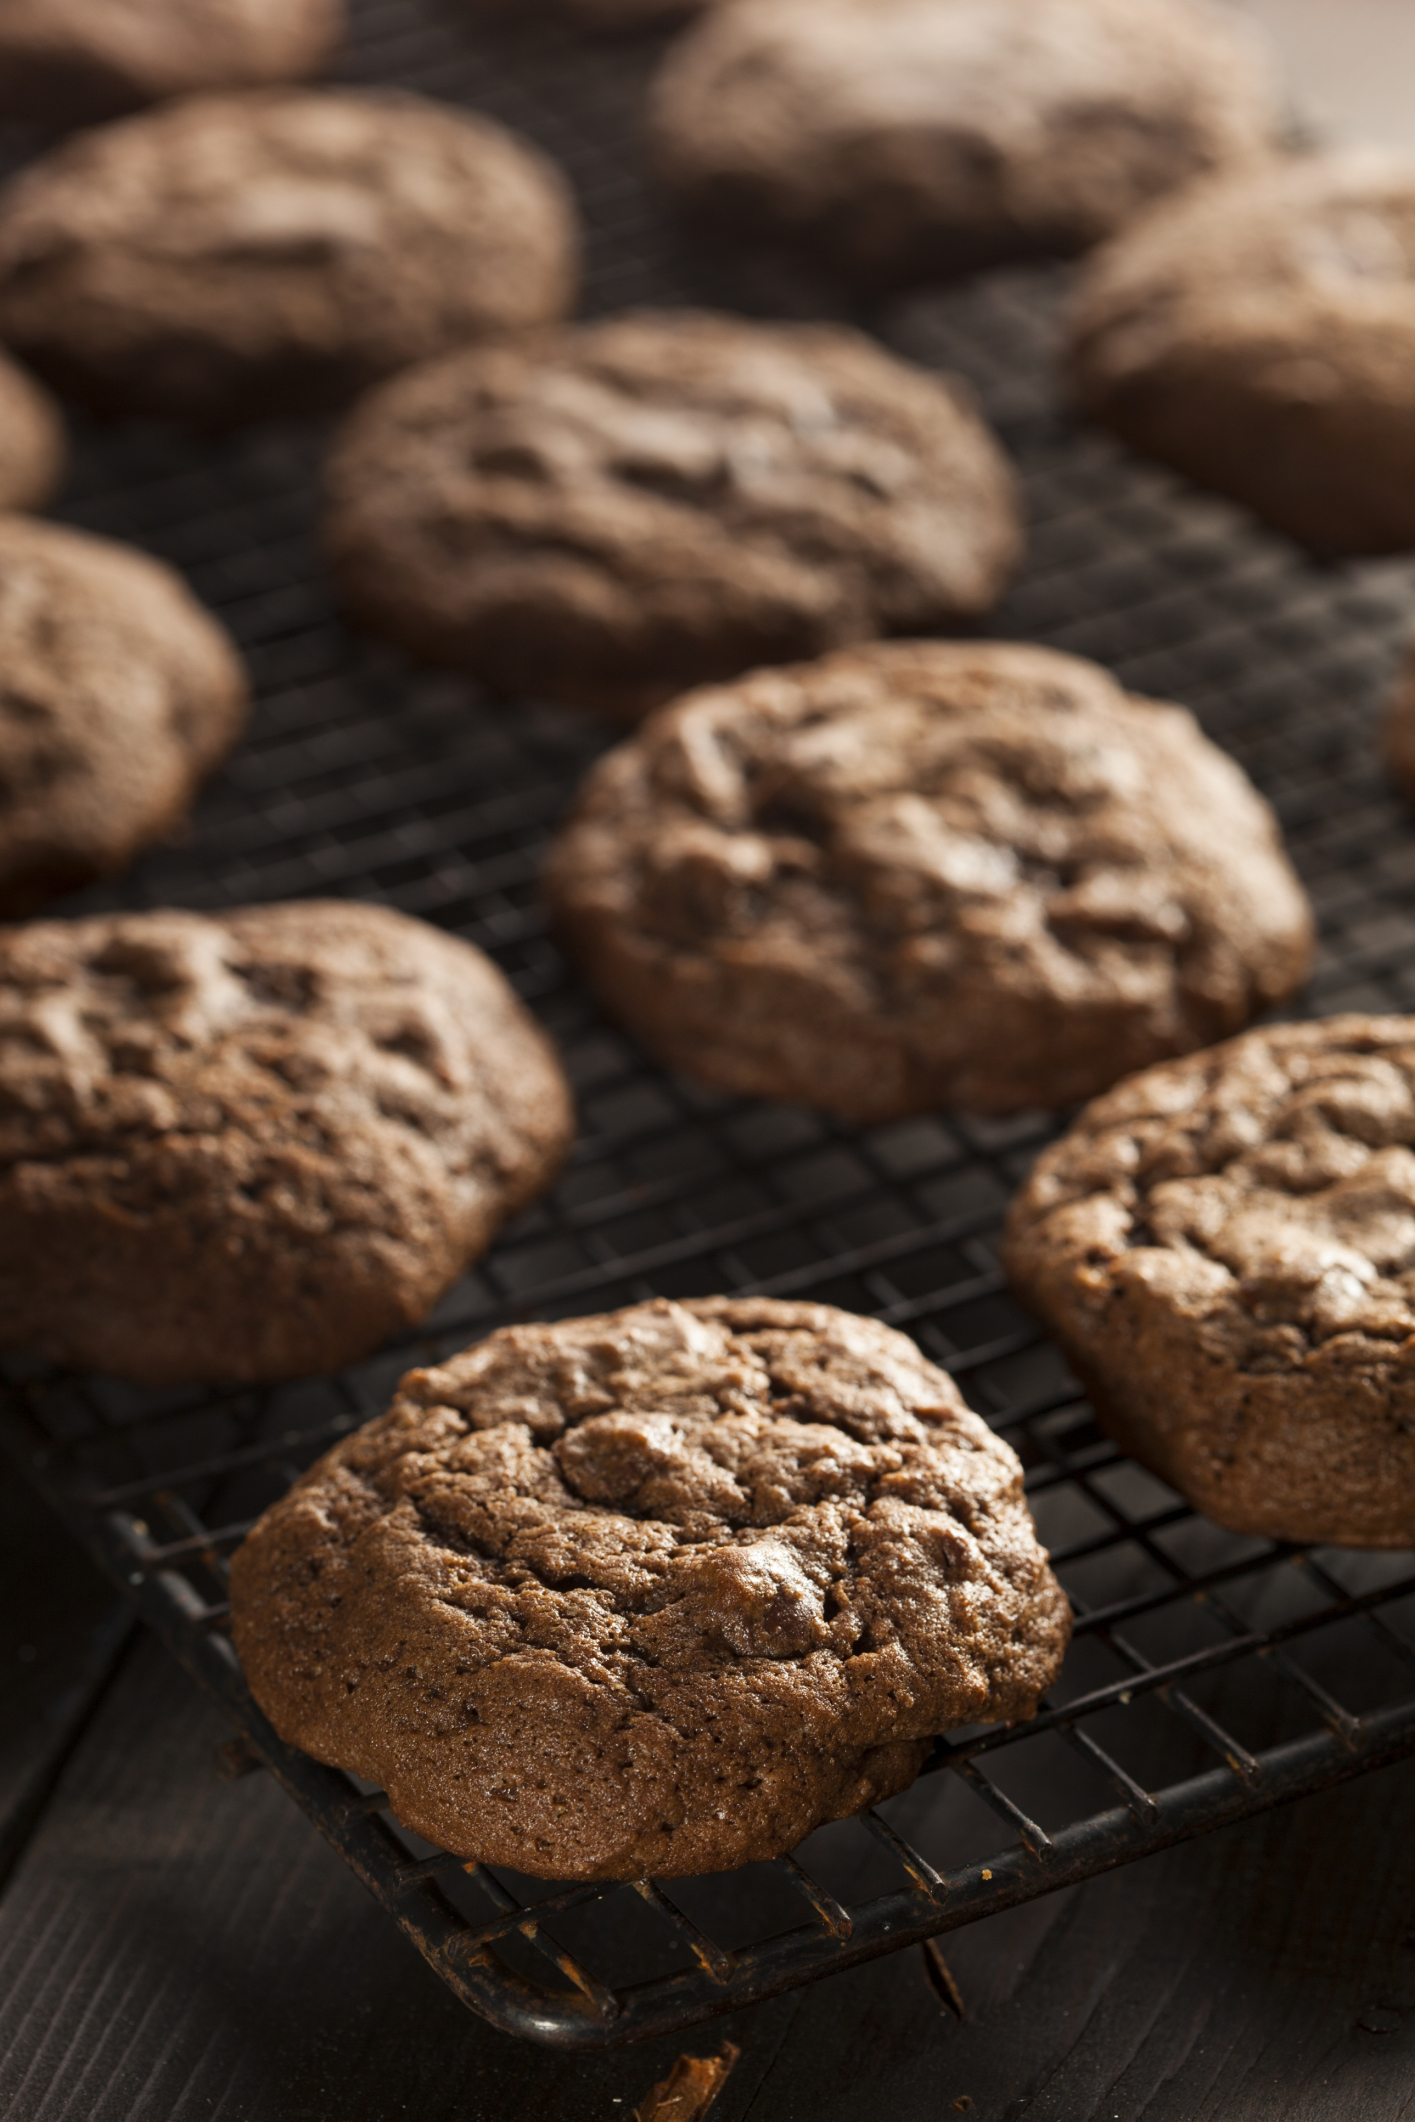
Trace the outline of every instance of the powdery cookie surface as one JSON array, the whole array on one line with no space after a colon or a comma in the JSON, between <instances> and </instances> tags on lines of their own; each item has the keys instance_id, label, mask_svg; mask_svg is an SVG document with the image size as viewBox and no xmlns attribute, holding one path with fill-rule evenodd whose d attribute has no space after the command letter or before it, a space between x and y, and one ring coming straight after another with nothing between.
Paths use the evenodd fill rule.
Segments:
<instances>
[{"instance_id":1,"label":"powdery cookie surface","mask_svg":"<svg viewBox=\"0 0 1415 2122\"><path fill-rule=\"evenodd\" d=\"M134 548L33 519L0 516L0 917L29 913L51 897L114 872L181 820L202 779L230 750L246 720L248 690L243 667L227 634L170 568Z\"/></svg>"},{"instance_id":2,"label":"powdery cookie surface","mask_svg":"<svg viewBox=\"0 0 1415 2122\"><path fill-rule=\"evenodd\" d=\"M319 1758L378 1780L403 1823L447 1849L545 1877L604 1878L703 1873L770 1856L913 1781L936 1733L958 1723L1030 1716L1061 1662L1070 1612L1036 1539L1015 1458L904 1335L825 1306L716 1299L647 1303L604 1317L506 1329L439 1368L406 1376L391 1411L333 1450L262 1518L232 1564L234 1637L255 1696L280 1733Z\"/></svg>"},{"instance_id":3,"label":"powdery cookie surface","mask_svg":"<svg viewBox=\"0 0 1415 2122\"><path fill-rule=\"evenodd\" d=\"M77 136L41 157L0 190L0 334L64 387L103 406L216 422L272 411L326 407L401 367L474 340L513 336L563 316L574 297L577 241L575 215L564 180L546 157L491 121L397 91L263 91L192 97Z\"/></svg>"},{"instance_id":4,"label":"powdery cookie surface","mask_svg":"<svg viewBox=\"0 0 1415 2122\"><path fill-rule=\"evenodd\" d=\"M0 110L5 116L63 123L90 121L168 97L208 88L234 88L302 78L317 71L333 52L344 27L343 0L0 0Z\"/></svg>"},{"instance_id":5,"label":"powdery cookie surface","mask_svg":"<svg viewBox=\"0 0 1415 2122\"><path fill-rule=\"evenodd\" d=\"M511 1211L549 1181L572 1132L568 1093L553 1053L492 964L473 947L385 909L340 902L300 902L205 916L167 911L0 929L0 1345L36 1348L60 1361L160 1384L199 1378L272 1379L337 1367L421 1319Z\"/></svg>"},{"instance_id":6,"label":"powdery cookie surface","mask_svg":"<svg viewBox=\"0 0 1415 2122\"><path fill-rule=\"evenodd\" d=\"M693 695L657 716L595 768L550 861L546 887L571 950L614 1009L676 1068L741 1092L805 1100L869 1122L953 1104L989 1112L1076 1101L1147 1061L1208 1043L1300 985L1310 959L1311 917L1266 804L1184 710L1129 697L1097 666L1045 650L1009 645L879 644Z\"/></svg>"},{"instance_id":7,"label":"powdery cookie surface","mask_svg":"<svg viewBox=\"0 0 1415 2122\"><path fill-rule=\"evenodd\" d=\"M736 0L713 10L674 47L655 86L652 120L656 164L664 180L698 219L755 243L770 238L808 245L849 278L868 284L931 278L1015 257L1078 251L1104 238L1147 202L1213 168L1260 155L1272 144L1278 106L1263 50L1230 11L1198 0Z\"/></svg>"},{"instance_id":8,"label":"powdery cookie surface","mask_svg":"<svg viewBox=\"0 0 1415 2122\"><path fill-rule=\"evenodd\" d=\"M1295 1541L1406 1548L1415 1538L1415 1018L1348 1016L1251 1032L1214 1050L1138 1075L1089 1107L1062 1141L1044 1153L1010 1217L1006 1264L1019 1291L1056 1334L1118 1441L1223 1526Z\"/></svg>"},{"instance_id":9,"label":"powdery cookie surface","mask_svg":"<svg viewBox=\"0 0 1415 2122\"><path fill-rule=\"evenodd\" d=\"M60 485L67 454L67 443L62 414L47 392L15 364L0 354L0 511L26 510L44 507Z\"/></svg>"},{"instance_id":10,"label":"powdery cookie surface","mask_svg":"<svg viewBox=\"0 0 1415 2122\"><path fill-rule=\"evenodd\" d=\"M1387 551L1415 545L1415 157L1366 150L1292 160L1207 184L1155 211L1099 254L1086 269L1071 318L1069 364L1074 393L1083 409L1137 448L1245 504L1276 528L1316 547L1336 551Z\"/></svg>"},{"instance_id":11,"label":"powdery cookie surface","mask_svg":"<svg viewBox=\"0 0 1415 2122\"><path fill-rule=\"evenodd\" d=\"M641 313L571 332L535 352L483 349L398 378L356 410L330 462L327 542L351 612L429 657L462 665L511 693L546 693L633 715L702 680L887 632L934 630L988 609L1020 556L1021 531L1011 469L968 400L946 380L899 361L856 332L832 326L763 326L708 312Z\"/></svg>"}]
</instances>

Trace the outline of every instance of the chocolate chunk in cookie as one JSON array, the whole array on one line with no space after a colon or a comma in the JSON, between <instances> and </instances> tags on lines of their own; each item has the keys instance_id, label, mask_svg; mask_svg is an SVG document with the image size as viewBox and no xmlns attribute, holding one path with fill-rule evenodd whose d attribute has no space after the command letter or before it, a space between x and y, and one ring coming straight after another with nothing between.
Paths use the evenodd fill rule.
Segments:
<instances>
[{"instance_id":1,"label":"chocolate chunk in cookie","mask_svg":"<svg viewBox=\"0 0 1415 2122\"><path fill-rule=\"evenodd\" d=\"M512 337L563 316L576 282L576 217L563 179L545 157L491 121L395 91L261 91L189 98L75 137L34 162L0 191L0 335L65 389L100 406L211 422L332 404L401 367L473 341Z\"/></svg>"},{"instance_id":2,"label":"chocolate chunk in cookie","mask_svg":"<svg viewBox=\"0 0 1415 2122\"><path fill-rule=\"evenodd\" d=\"M202 778L227 754L245 723L248 690L243 668L229 637L171 569L135 549L48 523L0 516L0 917L29 913L53 896L114 872L182 819Z\"/></svg>"},{"instance_id":3,"label":"chocolate chunk in cookie","mask_svg":"<svg viewBox=\"0 0 1415 2122\"><path fill-rule=\"evenodd\" d=\"M956 1724L1029 1717L1062 1662L1071 1618L1026 1510L1018 1460L904 1335L824 1305L726 1299L646 1303L603 1317L509 1328L435 1369L409 1373L388 1413L335 1448L262 1518L232 1563L234 1637L254 1695L279 1732L320 1759L376 1780L404 1825L447 1849L541 1877L606 1878L702 1873L780 1854L821 1823L861 1810L913 1782L936 1734Z\"/></svg>"},{"instance_id":4,"label":"chocolate chunk in cookie","mask_svg":"<svg viewBox=\"0 0 1415 2122\"><path fill-rule=\"evenodd\" d=\"M58 489L65 467L67 444L62 414L48 393L13 362L0 354L0 511L22 511L43 507Z\"/></svg>"},{"instance_id":5,"label":"chocolate chunk in cookie","mask_svg":"<svg viewBox=\"0 0 1415 2122\"><path fill-rule=\"evenodd\" d=\"M340 1366L422 1319L511 1211L549 1182L572 1131L568 1092L553 1053L494 966L471 946L385 909L336 901L250 908L209 918L175 910L0 929L0 1343L146 1382L277 1379Z\"/></svg>"},{"instance_id":6,"label":"chocolate chunk in cookie","mask_svg":"<svg viewBox=\"0 0 1415 2122\"><path fill-rule=\"evenodd\" d=\"M320 70L339 40L344 22L343 0L6 0L0 11L0 115L55 123L80 123L113 115L158 100L203 89L235 88L303 78Z\"/></svg>"},{"instance_id":7,"label":"chocolate chunk in cookie","mask_svg":"<svg viewBox=\"0 0 1415 2122\"><path fill-rule=\"evenodd\" d=\"M1415 157L1369 150L1277 162L1264 170L1213 180L1150 214L1091 261L1079 291L1070 326L1069 366L1074 393L1081 408L1133 446L1247 506L1272 526L1320 550L1373 552L1415 547Z\"/></svg>"},{"instance_id":8,"label":"chocolate chunk in cookie","mask_svg":"<svg viewBox=\"0 0 1415 2122\"><path fill-rule=\"evenodd\" d=\"M481 349L399 377L357 409L331 460L328 544L351 613L431 659L461 665L511 694L545 693L631 716L699 681L888 632L932 632L988 609L1020 554L1021 534L1010 468L969 402L950 382L897 360L856 332L831 326L765 326L701 312L640 313L568 333L537 351Z\"/></svg>"},{"instance_id":9,"label":"chocolate chunk in cookie","mask_svg":"<svg viewBox=\"0 0 1415 2122\"><path fill-rule=\"evenodd\" d=\"M1129 697L1100 669L1078 659L1020 645L875 644L689 695L598 764L550 860L546 886L568 944L613 1010L676 1068L740 1092L808 1101L869 1122L952 1104L992 1113L1085 1098L1136 1066L1222 1037L1301 984L1311 953L1311 918L1268 806L1183 709Z\"/></svg>"},{"instance_id":10,"label":"chocolate chunk in cookie","mask_svg":"<svg viewBox=\"0 0 1415 2122\"><path fill-rule=\"evenodd\" d=\"M1018 257L1074 252L1100 241L1152 200L1214 168L1257 157L1271 146L1278 108L1265 54L1232 12L1197 0L740 0L711 11L671 52L654 91L652 125L658 171L694 219L736 239L805 245L851 281L875 286L931 278Z\"/></svg>"},{"instance_id":11,"label":"chocolate chunk in cookie","mask_svg":"<svg viewBox=\"0 0 1415 2122\"><path fill-rule=\"evenodd\" d=\"M1067 1135L1043 1155L1010 1216L1006 1259L1015 1286L1060 1340L1112 1435L1210 1517L1235 1531L1297 1541L1405 1548L1415 1545L1415 1018L1352 1016L1254 1031L1212 1050L1139 1074L1087 1108Z\"/></svg>"}]
</instances>

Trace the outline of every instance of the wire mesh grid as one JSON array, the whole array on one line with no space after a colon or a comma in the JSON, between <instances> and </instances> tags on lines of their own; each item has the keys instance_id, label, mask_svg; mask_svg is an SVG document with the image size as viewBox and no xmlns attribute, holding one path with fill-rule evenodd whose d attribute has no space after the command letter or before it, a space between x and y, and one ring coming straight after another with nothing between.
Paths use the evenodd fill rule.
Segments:
<instances>
[{"instance_id":1,"label":"wire mesh grid","mask_svg":"<svg viewBox=\"0 0 1415 2122\"><path fill-rule=\"evenodd\" d=\"M147 425L81 429L65 516L169 557L238 635L260 697L251 738L203 798L188 834L74 909L180 903L204 908L315 893L377 899L461 933L490 951L560 1043L578 1094L581 1136L561 1184L508 1230L425 1328L346 1376L263 1391L158 1393L11 1365L0 1432L31 1477L232 1716L240 1736L229 1766L265 1765L289 1788L459 1996L506 2029L565 2046L603 2045L663 2032L948 1929L1415 1750L1415 1556L1295 1551L1218 1532L1103 1440L1065 1366L1007 1295L996 1252L1004 1206L1055 1117L989 1123L951 1114L862 1131L801 1110L721 1098L665 1074L596 1011L547 939L534 882L547 835L608 731L548 706L510 709L346 633L337 622L316 550L318 431L277 426L201 443ZM912 1333L1022 1455L1039 1527L1077 1610L1076 1641L1053 1698L1030 1726L949 1734L914 1789L870 1814L820 1831L792 1857L710 1879L561 1889L432 1851L400 1828L376 1793L285 1748L249 1701L224 1630L225 1562L253 1518L327 1445L384 1406L395 1377L506 1322L717 1290L807 1296L869 1312ZM1031 528L1029 563L991 630L1092 655L1137 689L1186 701L1274 801L1322 922L1311 1010L1415 1005L1415 826L1380 774L1372 724L1415 601L1411 564L1323 567L1071 424L1057 403L1051 361L1064 274L1043 269L913 298L865 320L900 352L969 377L1022 470ZM589 224L588 306L690 299L704 291L641 182L636 137L639 96L659 47L651 37L607 45L393 0L364 0L345 70L488 108L543 141L575 176ZM776 280L776 306L820 305L821 293Z\"/></svg>"}]
</instances>

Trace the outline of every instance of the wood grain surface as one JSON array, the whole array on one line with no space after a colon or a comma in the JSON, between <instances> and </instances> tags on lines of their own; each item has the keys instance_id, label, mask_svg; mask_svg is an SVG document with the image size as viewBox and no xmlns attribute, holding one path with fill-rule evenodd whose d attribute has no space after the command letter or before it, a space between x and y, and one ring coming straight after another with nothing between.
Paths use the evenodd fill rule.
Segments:
<instances>
[{"instance_id":1,"label":"wood grain surface","mask_svg":"<svg viewBox=\"0 0 1415 2122\"><path fill-rule=\"evenodd\" d=\"M0 1460L0 1881L10 1868L134 1626L128 1608L74 1546L49 1513Z\"/></svg>"},{"instance_id":2,"label":"wood grain surface","mask_svg":"<svg viewBox=\"0 0 1415 2122\"><path fill-rule=\"evenodd\" d=\"M946 2009L918 1951L879 1963L672 2041L593 2058L550 2055L494 2033L457 2004L264 1775L223 1782L215 1755L228 1732L158 1645L141 1637L114 1667L91 1715L67 1726L72 1748L0 1896L0 2114L9 2122L460 2122L625 2122L685 2050L708 2056L733 2040L743 2052L711 2110L712 2122L830 2122L887 2116L894 2122L1140 2122L1390 2122L1415 2114L1415 1762L950 1937L945 1951L966 2015ZM112 1604L58 1531L10 1498L0 1568L5 1640L47 1641L47 1672L87 1671ZM43 1759L46 1690L8 1687L1 1760Z\"/></svg>"}]
</instances>

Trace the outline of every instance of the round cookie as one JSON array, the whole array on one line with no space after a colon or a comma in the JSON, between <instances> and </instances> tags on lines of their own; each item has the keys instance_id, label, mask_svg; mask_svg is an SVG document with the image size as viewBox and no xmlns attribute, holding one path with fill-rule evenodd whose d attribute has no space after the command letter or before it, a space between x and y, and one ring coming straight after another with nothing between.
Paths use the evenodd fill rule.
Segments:
<instances>
[{"instance_id":1,"label":"round cookie","mask_svg":"<svg viewBox=\"0 0 1415 2122\"><path fill-rule=\"evenodd\" d=\"M946 380L897 360L857 332L827 325L764 326L705 312L638 313L570 332L536 350L478 349L396 378L356 409L331 458L327 544L351 613L430 659L463 666L509 694L544 693L632 716L697 682L890 631L931 632L984 611L997 599L1021 551L1021 531L1011 469L969 401Z\"/></svg>"},{"instance_id":2,"label":"round cookie","mask_svg":"<svg viewBox=\"0 0 1415 2122\"><path fill-rule=\"evenodd\" d=\"M301 78L317 71L334 51L344 28L343 0L4 0L0 8L0 116L63 124L87 122L165 98L207 88L233 88Z\"/></svg>"},{"instance_id":3,"label":"round cookie","mask_svg":"<svg viewBox=\"0 0 1415 2122\"><path fill-rule=\"evenodd\" d=\"M0 524L0 918L27 914L54 896L115 872L184 817L199 784L236 742L246 720L248 689L243 667L228 635L170 568L134 548L44 522L12 515Z\"/></svg>"},{"instance_id":4,"label":"round cookie","mask_svg":"<svg viewBox=\"0 0 1415 2122\"><path fill-rule=\"evenodd\" d=\"M0 189L0 335L63 388L102 407L211 422L333 404L399 368L474 340L513 336L563 316L576 288L576 223L568 191L552 163L493 122L396 91L260 90L189 98L77 136L43 156Z\"/></svg>"},{"instance_id":5,"label":"round cookie","mask_svg":"<svg viewBox=\"0 0 1415 2122\"><path fill-rule=\"evenodd\" d=\"M1362 150L1276 162L1268 168L1213 180L1154 211L1089 262L1070 319L1068 363L1073 392L1082 409L1138 449L1242 503L1280 531L1329 552L1379 552L1415 546L1415 156Z\"/></svg>"},{"instance_id":6,"label":"round cookie","mask_svg":"<svg viewBox=\"0 0 1415 2122\"><path fill-rule=\"evenodd\" d=\"M51 499L62 480L67 454L67 441L61 413L48 392L0 352L0 513L41 508Z\"/></svg>"},{"instance_id":7,"label":"round cookie","mask_svg":"<svg viewBox=\"0 0 1415 2122\"><path fill-rule=\"evenodd\" d=\"M1299 1542L1406 1548L1415 1545L1415 1078L1415 1018L1351 1016L1264 1029L1132 1078L1086 1109L1066 1137L1044 1153L1011 1211L1005 1259L1015 1287L1055 1334L1092 1394L1100 1420L1124 1447L1218 1523L1240 1532Z\"/></svg>"},{"instance_id":8,"label":"round cookie","mask_svg":"<svg viewBox=\"0 0 1415 2122\"><path fill-rule=\"evenodd\" d=\"M645 1303L607 1316L504 1329L438 1368L408 1374L388 1413L336 1447L263 1517L232 1562L234 1638L254 1695L281 1735L324 1761L375 1779L405 1826L457 1854L559 1879L676 1876L724 1869L788 1851L818 1824L862 1810L912 1783L939 1732L959 1724L1030 1717L1062 1662L1071 1619L1025 1506L1019 1461L903 1334L823 1305L725 1299Z\"/></svg>"},{"instance_id":9,"label":"round cookie","mask_svg":"<svg viewBox=\"0 0 1415 2122\"><path fill-rule=\"evenodd\" d=\"M1295 990L1308 970L1312 918L1267 805L1183 709L1129 697L1094 664L1013 644L869 646L686 697L597 764L550 859L545 885L569 949L612 1009L674 1068L741 1093L806 1101L867 1123L950 1105L993 1113L1079 1101L1149 1060L1204 1045Z\"/></svg>"},{"instance_id":10,"label":"round cookie","mask_svg":"<svg viewBox=\"0 0 1415 2122\"><path fill-rule=\"evenodd\" d=\"M342 902L299 902L205 916L172 910L0 929L0 1343L156 1385L201 1379L274 1380L337 1367L422 1319L509 1214L550 1180L573 1130L568 1092L553 1052L495 967L473 947L386 909Z\"/></svg>"},{"instance_id":11,"label":"round cookie","mask_svg":"<svg viewBox=\"0 0 1415 2122\"><path fill-rule=\"evenodd\" d=\"M662 178L696 219L733 237L808 246L847 279L866 286L930 279L1014 258L1076 252L1104 238L1150 200L1212 169L1268 150L1278 122L1275 91L1262 47L1229 11L1200 0L736 0L713 10L674 47L654 88L651 120L656 165Z\"/></svg>"}]
</instances>

